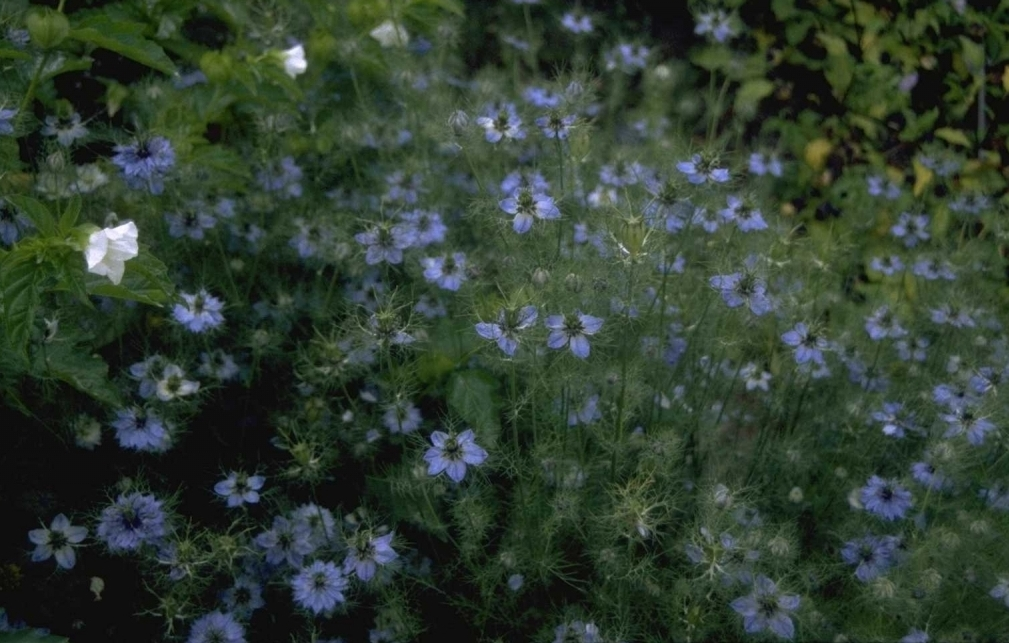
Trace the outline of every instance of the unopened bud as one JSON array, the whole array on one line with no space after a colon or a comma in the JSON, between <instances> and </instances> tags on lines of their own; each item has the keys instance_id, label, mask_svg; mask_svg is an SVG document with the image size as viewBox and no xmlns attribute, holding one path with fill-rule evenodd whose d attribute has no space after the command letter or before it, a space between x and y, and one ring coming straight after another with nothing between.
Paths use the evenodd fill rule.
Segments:
<instances>
[{"instance_id":1,"label":"unopened bud","mask_svg":"<svg viewBox=\"0 0 1009 643\"><path fill-rule=\"evenodd\" d=\"M66 16L54 10L47 8L28 13L25 24L32 42L44 49L53 49L62 43L69 33L69 22Z\"/></svg>"},{"instance_id":2,"label":"unopened bud","mask_svg":"<svg viewBox=\"0 0 1009 643\"><path fill-rule=\"evenodd\" d=\"M570 272L565 278L564 284L567 289L574 293L577 293L581 291L583 287L583 279L578 275Z\"/></svg>"},{"instance_id":3,"label":"unopened bud","mask_svg":"<svg viewBox=\"0 0 1009 643\"><path fill-rule=\"evenodd\" d=\"M550 276L550 272L543 268L537 268L532 275L532 280L533 284L539 287L545 286L549 282Z\"/></svg>"},{"instance_id":4,"label":"unopened bud","mask_svg":"<svg viewBox=\"0 0 1009 643\"><path fill-rule=\"evenodd\" d=\"M203 54L199 61L199 65L200 69L211 83L222 83L226 81L230 78L233 66L233 62L232 58L223 52L211 50Z\"/></svg>"},{"instance_id":5,"label":"unopened bud","mask_svg":"<svg viewBox=\"0 0 1009 643\"><path fill-rule=\"evenodd\" d=\"M788 495L789 501L793 503L800 503L804 499L804 495L802 489L797 486L792 488Z\"/></svg>"},{"instance_id":6,"label":"unopened bud","mask_svg":"<svg viewBox=\"0 0 1009 643\"><path fill-rule=\"evenodd\" d=\"M893 598L896 590L896 587L892 581L884 577L878 577L872 582L871 587L872 592L875 597L880 600Z\"/></svg>"}]
</instances>

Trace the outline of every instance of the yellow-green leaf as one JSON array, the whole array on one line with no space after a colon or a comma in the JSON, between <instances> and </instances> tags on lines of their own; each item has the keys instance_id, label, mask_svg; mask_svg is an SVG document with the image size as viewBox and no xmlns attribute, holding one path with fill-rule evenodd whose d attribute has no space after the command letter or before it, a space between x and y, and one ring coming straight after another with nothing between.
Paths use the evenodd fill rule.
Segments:
<instances>
[{"instance_id":1,"label":"yellow-green leaf","mask_svg":"<svg viewBox=\"0 0 1009 643\"><path fill-rule=\"evenodd\" d=\"M966 147L970 147L971 143L966 134L961 130L946 127L935 129L935 136L950 143L960 145Z\"/></svg>"}]
</instances>

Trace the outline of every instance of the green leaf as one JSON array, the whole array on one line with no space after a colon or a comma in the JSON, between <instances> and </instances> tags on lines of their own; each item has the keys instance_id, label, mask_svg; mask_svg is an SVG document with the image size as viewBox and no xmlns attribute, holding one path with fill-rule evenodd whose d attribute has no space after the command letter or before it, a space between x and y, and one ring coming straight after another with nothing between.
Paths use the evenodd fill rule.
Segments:
<instances>
[{"instance_id":1,"label":"green leaf","mask_svg":"<svg viewBox=\"0 0 1009 643\"><path fill-rule=\"evenodd\" d=\"M935 129L935 136L950 143L959 145L970 148L971 144L970 140L962 130L946 127Z\"/></svg>"},{"instance_id":2,"label":"green leaf","mask_svg":"<svg viewBox=\"0 0 1009 643\"><path fill-rule=\"evenodd\" d=\"M709 71L714 71L728 66L732 61L732 53L727 47L713 46L706 46L691 52L691 61L700 67Z\"/></svg>"},{"instance_id":3,"label":"green leaf","mask_svg":"<svg viewBox=\"0 0 1009 643\"><path fill-rule=\"evenodd\" d=\"M161 307L170 300L174 291L174 285L168 277L167 267L149 252L146 247L141 246L139 255L125 263L125 272L120 285L112 284L106 276L87 274L85 280L87 292L92 295L102 296L135 301L146 304Z\"/></svg>"},{"instance_id":4,"label":"green leaf","mask_svg":"<svg viewBox=\"0 0 1009 643\"><path fill-rule=\"evenodd\" d=\"M472 427L480 437L490 442L495 441L500 430L499 407L497 396L498 382L491 374L480 370L467 370L454 373L449 380L447 401L450 409Z\"/></svg>"},{"instance_id":5,"label":"green leaf","mask_svg":"<svg viewBox=\"0 0 1009 643\"><path fill-rule=\"evenodd\" d=\"M97 15L83 20L69 33L69 37L113 51L125 57L172 76L176 71L175 66L160 46L144 37L145 26L139 23L112 19L105 15Z\"/></svg>"},{"instance_id":6,"label":"green leaf","mask_svg":"<svg viewBox=\"0 0 1009 643\"><path fill-rule=\"evenodd\" d=\"M54 343L45 346L45 350L41 350L36 353L31 373L34 377L58 379L101 402L113 406L120 406L122 402L118 389L108 380L108 366L102 358L93 354L89 355L85 348L67 343Z\"/></svg>"},{"instance_id":7,"label":"green leaf","mask_svg":"<svg viewBox=\"0 0 1009 643\"><path fill-rule=\"evenodd\" d=\"M57 226L55 218L44 204L30 197L23 195L5 196L7 201L11 203L25 214L42 234L46 236L55 236L57 233Z\"/></svg>"},{"instance_id":8,"label":"green leaf","mask_svg":"<svg viewBox=\"0 0 1009 643\"><path fill-rule=\"evenodd\" d=\"M908 119L907 124L904 129L899 135L899 139L904 142L908 142L917 140L927 132L932 130L940 112L939 108L935 107L928 111L918 115L914 115L911 109L904 110L905 117Z\"/></svg>"},{"instance_id":9,"label":"green leaf","mask_svg":"<svg viewBox=\"0 0 1009 643\"><path fill-rule=\"evenodd\" d=\"M72 197L61 215L59 222L59 231L61 235L67 235L76 224L80 214L82 206L81 198L76 195Z\"/></svg>"},{"instance_id":10,"label":"green leaf","mask_svg":"<svg viewBox=\"0 0 1009 643\"><path fill-rule=\"evenodd\" d=\"M3 322L7 339L13 350L24 359L27 359L27 346L39 302L39 283L44 277L44 273L35 259L34 253L22 249L11 252L0 265L0 289L4 306Z\"/></svg>"},{"instance_id":11,"label":"green leaf","mask_svg":"<svg viewBox=\"0 0 1009 643\"><path fill-rule=\"evenodd\" d=\"M764 78L758 78L744 82L737 93L734 104L734 111L744 118L751 118L755 115L761 100L770 95L774 89L774 83Z\"/></svg>"}]
</instances>

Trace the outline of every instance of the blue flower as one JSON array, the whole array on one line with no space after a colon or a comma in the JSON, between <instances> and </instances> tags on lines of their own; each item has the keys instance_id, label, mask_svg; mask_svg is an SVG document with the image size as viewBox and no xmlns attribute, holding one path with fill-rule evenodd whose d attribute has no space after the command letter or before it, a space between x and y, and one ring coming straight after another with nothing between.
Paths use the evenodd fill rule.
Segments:
<instances>
[{"instance_id":1,"label":"blue flower","mask_svg":"<svg viewBox=\"0 0 1009 643\"><path fill-rule=\"evenodd\" d=\"M349 574L352 570L361 581L368 582L374 577L378 565L387 565L398 558L398 553L393 549L391 544L394 537L393 532L380 536L375 536L365 532L359 532L353 536L348 544L348 552L343 563L343 572Z\"/></svg>"},{"instance_id":2,"label":"blue flower","mask_svg":"<svg viewBox=\"0 0 1009 643\"><path fill-rule=\"evenodd\" d=\"M503 211L514 216L513 223L513 229L520 234L528 232L531 228L535 218L547 220L560 218L561 214L552 198L541 192L536 192L530 187L520 187L511 196L500 201L499 206Z\"/></svg>"},{"instance_id":3,"label":"blue flower","mask_svg":"<svg viewBox=\"0 0 1009 643\"><path fill-rule=\"evenodd\" d=\"M24 232L34 227L30 220L27 216L15 209L14 206L0 196L0 242L5 246L10 246L19 240Z\"/></svg>"},{"instance_id":4,"label":"blue flower","mask_svg":"<svg viewBox=\"0 0 1009 643\"><path fill-rule=\"evenodd\" d=\"M255 544L265 550L266 561L273 565L279 565L285 562L294 567L301 567L304 557L314 552L316 548L312 541L312 532L308 525L300 521L291 521L281 516L275 516L271 529L256 536L254 540Z\"/></svg>"},{"instance_id":5,"label":"blue flower","mask_svg":"<svg viewBox=\"0 0 1009 643\"><path fill-rule=\"evenodd\" d=\"M583 14L572 12L567 12L562 16L561 23L562 27L575 35L591 33L593 30L593 26L590 17Z\"/></svg>"},{"instance_id":6,"label":"blue flower","mask_svg":"<svg viewBox=\"0 0 1009 643\"><path fill-rule=\"evenodd\" d=\"M116 429L116 437L121 447L138 451L158 453L166 451L172 446L172 425L158 416L155 412L134 406L116 411L116 419L111 422L111 426Z\"/></svg>"},{"instance_id":7,"label":"blue flower","mask_svg":"<svg viewBox=\"0 0 1009 643\"><path fill-rule=\"evenodd\" d=\"M517 113L515 106L510 103L503 103L488 106L485 110L485 115L477 118L475 122L485 130L485 138L488 143L499 143L502 139L515 140L523 140L527 134L521 128L522 122Z\"/></svg>"},{"instance_id":8,"label":"blue flower","mask_svg":"<svg viewBox=\"0 0 1009 643\"><path fill-rule=\"evenodd\" d=\"M741 232L747 232L765 230L769 227L763 218L760 210L755 208L747 201L733 195L727 196L727 208L723 209L719 213L726 222L734 222Z\"/></svg>"},{"instance_id":9,"label":"blue flower","mask_svg":"<svg viewBox=\"0 0 1009 643\"><path fill-rule=\"evenodd\" d=\"M953 485L951 480L947 476L936 470L933 464L923 461L912 464L911 469L911 474L915 481L929 489L936 491L942 491L950 489Z\"/></svg>"},{"instance_id":10,"label":"blue flower","mask_svg":"<svg viewBox=\"0 0 1009 643\"><path fill-rule=\"evenodd\" d=\"M773 309L773 304L766 292L766 286L762 280L749 273L745 272L726 275L718 275L710 278L709 283L712 287L719 290L725 304L731 308L735 308L747 304L752 313L760 317Z\"/></svg>"},{"instance_id":11,"label":"blue flower","mask_svg":"<svg viewBox=\"0 0 1009 643\"><path fill-rule=\"evenodd\" d=\"M536 125L540 128L543 135L549 139L566 140L570 132L576 121L575 115L562 115L556 112L546 116L539 117L535 121Z\"/></svg>"},{"instance_id":12,"label":"blue flower","mask_svg":"<svg viewBox=\"0 0 1009 643\"><path fill-rule=\"evenodd\" d=\"M1000 577L997 584L989 591L989 595L997 600L1001 600L1006 607L1009 607L1009 579Z\"/></svg>"},{"instance_id":13,"label":"blue flower","mask_svg":"<svg viewBox=\"0 0 1009 643\"><path fill-rule=\"evenodd\" d=\"M333 610L338 605L346 601L343 591L347 589L349 582L338 567L332 562L315 561L310 565L303 567L299 573L291 580L294 600L299 606L312 611L316 615Z\"/></svg>"},{"instance_id":14,"label":"blue flower","mask_svg":"<svg viewBox=\"0 0 1009 643\"><path fill-rule=\"evenodd\" d=\"M647 59L650 54L650 49L642 45L634 45L627 43L623 43L604 53L604 60L606 71L612 71L618 69L622 72L628 74L633 74L647 66Z\"/></svg>"},{"instance_id":15,"label":"blue flower","mask_svg":"<svg viewBox=\"0 0 1009 643\"><path fill-rule=\"evenodd\" d=\"M866 318L865 325L865 329L869 336L874 341L878 341L886 338L897 339L904 337L909 333L901 326L893 313L889 310L888 306L885 305L875 310L872 315Z\"/></svg>"},{"instance_id":16,"label":"blue flower","mask_svg":"<svg viewBox=\"0 0 1009 643\"><path fill-rule=\"evenodd\" d=\"M869 581L883 574L894 564L897 546L899 542L897 538L890 536L878 537L870 534L865 537L847 542L841 550L841 556L845 563L856 566L855 577L864 583Z\"/></svg>"},{"instance_id":17,"label":"blue flower","mask_svg":"<svg viewBox=\"0 0 1009 643\"><path fill-rule=\"evenodd\" d=\"M724 10L718 9L719 10L707 11L698 15L694 33L698 35L710 34L713 39L719 43L723 43L737 34L732 25L732 19Z\"/></svg>"},{"instance_id":18,"label":"blue flower","mask_svg":"<svg viewBox=\"0 0 1009 643\"><path fill-rule=\"evenodd\" d=\"M912 417L905 417L903 413L903 404L892 402L884 402L882 410L873 412L871 416L873 420L882 424L882 431L885 435L899 439L905 437L905 430L920 432L920 430L913 422Z\"/></svg>"},{"instance_id":19,"label":"blue flower","mask_svg":"<svg viewBox=\"0 0 1009 643\"><path fill-rule=\"evenodd\" d=\"M700 185L709 181L717 183L724 183L730 180L730 175L728 169L716 167L715 161L700 154L694 154L689 161L678 162L676 165L677 169L686 176L689 182L696 185Z\"/></svg>"},{"instance_id":20,"label":"blue flower","mask_svg":"<svg viewBox=\"0 0 1009 643\"><path fill-rule=\"evenodd\" d=\"M747 633L757 633L768 629L780 638L791 640L794 636L794 625L788 613L797 609L800 604L800 596L780 594L774 582L760 574L754 579L753 594L735 599L730 605L735 611L744 617L744 628Z\"/></svg>"},{"instance_id":21,"label":"blue flower","mask_svg":"<svg viewBox=\"0 0 1009 643\"><path fill-rule=\"evenodd\" d=\"M795 350L795 362L800 365L812 362L821 366L825 365L823 352L828 346L827 341L809 329L805 323L800 322L781 336L782 341Z\"/></svg>"},{"instance_id":22,"label":"blue flower","mask_svg":"<svg viewBox=\"0 0 1009 643\"><path fill-rule=\"evenodd\" d=\"M984 417L979 417L970 406L964 405L950 414L941 414L942 419L949 425L943 436L945 438L954 437L966 432L968 441L971 445L978 446L983 443L987 434L996 429L996 425Z\"/></svg>"},{"instance_id":23,"label":"blue flower","mask_svg":"<svg viewBox=\"0 0 1009 643\"><path fill-rule=\"evenodd\" d=\"M436 430L430 437L433 446L426 451L424 458L428 463L428 474L434 476L446 471L450 479L457 483L462 481L466 472L467 464L475 466L482 464L488 456L487 451L475 443L475 435L471 428L455 436Z\"/></svg>"},{"instance_id":24,"label":"blue flower","mask_svg":"<svg viewBox=\"0 0 1009 643\"><path fill-rule=\"evenodd\" d=\"M96 531L97 537L104 541L110 551L131 551L139 549L143 544L156 543L168 533L167 519L162 507L162 502L152 495L134 492L128 495L120 494L114 504L105 508L102 512Z\"/></svg>"},{"instance_id":25,"label":"blue flower","mask_svg":"<svg viewBox=\"0 0 1009 643\"><path fill-rule=\"evenodd\" d=\"M215 611L201 617L193 623L187 643L246 643L244 628L231 614L226 614L219 611Z\"/></svg>"},{"instance_id":26,"label":"blue flower","mask_svg":"<svg viewBox=\"0 0 1009 643\"><path fill-rule=\"evenodd\" d=\"M418 209L413 211L405 212L400 215L401 219L412 227L412 234L415 238L415 244L418 248L443 242L448 229L442 221L440 213Z\"/></svg>"},{"instance_id":27,"label":"blue flower","mask_svg":"<svg viewBox=\"0 0 1009 643\"><path fill-rule=\"evenodd\" d=\"M197 294L184 293L180 294L185 303L177 303L173 308L173 318L191 332L196 333L201 333L218 327L225 322L221 311L225 304L219 299L209 294L205 289L201 289Z\"/></svg>"},{"instance_id":28,"label":"blue flower","mask_svg":"<svg viewBox=\"0 0 1009 643\"><path fill-rule=\"evenodd\" d=\"M232 586L220 594L221 601L228 610L236 614L241 618L248 618L256 610L264 606L265 602L262 596L262 585L250 576L241 576L236 578Z\"/></svg>"},{"instance_id":29,"label":"blue flower","mask_svg":"<svg viewBox=\"0 0 1009 643\"><path fill-rule=\"evenodd\" d=\"M400 433L406 434L414 431L419 428L422 422L422 417L420 412L410 400L401 398L388 406L383 416L383 423L391 434Z\"/></svg>"},{"instance_id":30,"label":"blue flower","mask_svg":"<svg viewBox=\"0 0 1009 643\"><path fill-rule=\"evenodd\" d=\"M147 188L151 194L157 195L162 193L164 186L163 181L164 175L175 165L175 152L169 140L160 136L155 136L148 139L139 140L127 145L118 145L113 149L116 153L112 158L112 162L121 168L127 185L132 189Z\"/></svg>"},{"instance_id":31,"label":"blue flower","mask_svg":"<svg viewBox=\"0 0 1009 643\"><path fill-rule=\"evenodd\" d=\"M891 234L898 238L903 239L905 246L909 248L914 247L920 242L929 240L930 236L926 229L929 222L929 217L923 214L919 215L915 215L905 212L900 214L897 223L891 227Z\"/></svg>"},{"instance_id":32,"label":"blue flower","mask_svg":"<svg viewBox=\"0 0 1009 643\"><path fill-rule=\"evenodd\" d=\"M61 513L53 519L49 528L34 529L28 532L28 538L36 546L30 558L34 562L44 561L54 556L58 566L65 569L71 569L75 566L76 558L75 547L83 541L88 532L87 528L72 525L67 517Z\"/></svg>"},{"instance_id":33,"label":"blue flower","mask_svg":"<svg viewBox=\"0 0 1009 643\"><path fill-rule=\"evenodd\" d=\"M365 260L368 265L374 265L384 262L391 264L400 264L403 259L403 250L414 245L417 235L408 224L398 224L390 226L386 225L375 227L355 235L355 240L362 245L367 247Z\"/></svg>"},{"instance_id":34,"label":"blue flower","mask_svg":"<svg viewBox=\"0 0 1009 643\"><path fill-rule=\"evenodd\" d=\"M12 135L14 132L13 120L18 113L17 109L0 108L0 135Z\"/></svg>"},{"instance_id":35,"label":"blue flower","mask_svg":"<svg viewBox=\"0 0 1009 643\"><path fill-rule=\"evenodd\" d=\"M456 252L449 256L421 258L421 263L424 270L423 274L426 280L437 284L440 288L452 291L458 291L462 284L467 279L466 272L466 258L464 253Z\"/></svg>"},{"instance_id":36,"label":"blue flower","mask_svg":"<svg viewBox=\"0 0 1009 643\"><path fill-rule=\"evenodd\" d=\"M509 357L513 357L518 345L517 332L531 327L535 322L538 316L538 312L535 306L528 305L517 311L501 309L498 314L496 323L480 322L475 325L476 332L483 338L495 341L500 349Z\"/></svg>"},{"instance_id":37,"label":"blue flower","mask_svg":"<svg viewBox=\"0 0 1009 643\"><path fill-rule=\"evenodd\" d=\"M928 643L930 639L929 635L926 632L914 627L912 627L907 635L900 639L899 643Z\"/></svg>"},{"instance_id":38,"label":"blue flower","mask_svg":"<svg viewBox=\"0 0 1009 643\"><path fill-rule=\"evenodd\" d=\"M866 486L861 489L860 498L863 505L868 512L881 518L891 521L903 518L907 511L912 506L912 496L910 492L899 485L896 480L887 480L873 474L868 480Z\"/></svg>"},{"instance_id":39,"label":"blue flower","mask_svg":"<svg viewBox=\"0 0 1009 643\"><path fill-rule=\"evenodd\" d=\"M282 198L296 198L302 195L302 187L300 183L303 173L290 155L281 159L279 167L274 163L257 174L257 180L263 189L270 192L281 192Z\"/></svg>"},{"instance_id":40,"label":"blue flower","mask_svg":"<svg viewBox=\"0 0 1009 643\"><path fill-rule=\"evenodd\" d=\"M189 207L185 213L166 213L164 217L169 226L169 235L173 238L187 237L193 240L204 240L206 230L213 229L216 225L217 221L215 217L201 208L200 204Z\"/></svg>"},{"instance_id":41,"label":"blue flower","mask_svg":"<svg viewBox=\"0 0 1009 643\"><path fill-rule=\"evenodd\" d=\"M603 319L577 312L573 315L557 315L548 317L545 322L546 327L550 330L547 340L547 345L552 349L561 349L569 345L572 354L581 359L586 359L590 353L590 344L587 337L593 335L599 331L604 323Z\"/></svg>"},{"instance_id":42,"label":"blue flower","mask_svg":"<svg viewBox=\"0 0 1009 643\"><path fill-rule=\"evenodd\" d=\"M758 176L763 176L767 174L780 178L783 174L783 167L781 162L776 155L771 154L766 157L763 153L755 152L750 155L748 166L750 172Z\"/></svg>"},{"instance_id":43,"label":"blue flower","mask_svg":"<svg viewBox=\"0 0 1009 643\"><path fill-rule=\"evenodd\" d=\"M214 487L215 493L226 498L228 507L237 507L247 503L251 504L258 503L260 498L259 491L265 483L265 477L258 475L249 476L244 473L232 471L225 480L218 482Z\"/></svg>"},{"instance_id":44,"label":"blue flower","mask_svg":"<svg viewBox=\"0 0 1009 643\"><path fill-rule=\"evenodd\" d=\"M886 276L892 276L897 273L904 270L905 266L901 259L896 254L884 257L873 257L870 262L869 268L879 272Z\"/></svg>"}]
</instances>

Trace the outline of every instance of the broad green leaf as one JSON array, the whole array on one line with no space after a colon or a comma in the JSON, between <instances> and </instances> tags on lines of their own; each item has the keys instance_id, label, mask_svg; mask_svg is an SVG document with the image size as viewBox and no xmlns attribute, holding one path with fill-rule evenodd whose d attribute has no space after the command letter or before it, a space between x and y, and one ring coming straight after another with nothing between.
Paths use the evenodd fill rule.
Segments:
<instances>
[{"instance_id":1,"label":"broad green leaf","mask_svg":"<svg viewBox=\"0 0 1009 643\"><path fill-rule=\"evenodd\" d=\"M0 267L0 289L4 306L3 322L7 339L12 349L23 358L27 358L26 350L39 301L39 291L38 284L45 275L35 259L34 253L19 249L6 256Z\"/></svg>"},{"instance_id":2,"label":"broad green leaf","mask_svg":"<svg viewBox=\"0 0 1009 643\"><path fill-rule=\"evenodd\" d=\"M691 61L695 64L704 69L711 71L717 70L728 66L732 61L732 53L727 47L711 46L706 46L694 51L691 55Z\"/></svg>"},{"instance_id":3,"label":"broad green leaf","mask_svg":"<svg viewBox=\"0 0 1009 643\"><path fill-rule=\"evenodd\" d=\"M59 224L59 233L62 235L67 235L76 224L80 214L82 206L80 197L75 195L70 200L67 204L60 217Z\"/></svg>"},{"instance_id":4,"label":"broad green leaf","mask_svg":"<svg viewBox=\"0 0 1009 643\"><path fill-rule=\"evenodd\" d=\"M34 377L58 379L99 401L112 406L120 406L122 402L118 389L108 380L108 366L102 358L97 355L89 355L86 348L65 343L52 343L36 353L31 373Z\"/></svg>"},{"instance_id":5,"label":"broad green leaf","mask_svg":"<svg viewBox=\"0 0 1009 643\"><path fill-rule=\"evenodd\" d=\"M935 129L935 136L950 143L960 145L966 147L971 147L971 142L965 133L962 130L946 127Z\"/></svg>"},{"instance_id":6,"label":"broad green leaf","mask_svg":"<svg viewBox=\"0 0 1009 643\"><path fill-rule=\"evenodd\" d=\"M92 295L102 296L134 301L160 307L169 301L174 291L174 286L168 277L168 272L165 265L142 246L138 256L126 262L124 275L120 285L114 284L105 276L88 273L85 279L87 292Z\"/></svg>"},{"instance_id":7,"label":"broad green leaf","mask_svg":"<svg viewBox=\"0 0 1009 643\"><path fill-rule=\"evenodd\" d=\"M44 204L30 197L23 195L14 195L10 196L5 196L6 200L23 212L43 235L50 236L54 236L58 233L56 221L53 215Z\"/></svg>"},{"instance_id":8,"label":"broad green leaf","mask_svg":"<svg viewBox=\"0 0 1009 643\"><path fill-rule=\"evenodd\" d=\"M143 36L145 28L142 24L112 19L104 15L98 15L86 19L77 24L68 37L113 51L123 56L169 75L174 74L176 70L175 66L160 46Z\"/></svg>"},{"instance_id":9,"label":"broad green leaf","mask_svg":"<svg viewBox=\"0 0 1009 643\"><path fill-rule=\"evenodd\" d=\"M913 116L911 110L905 110L904 115L909 118L906 126L899 136L900 140L906 142L917 140L927 132L932 131L933 127L939 116L939 108L937 107L919 115Z\"/></svg>"},{"instance_id":10,"label":"broad green leaf","mask_svg":"<svg viewBox=\"0 0 1009 643\"><path fill-rule=\"evenodd\" d=\"M741 116L745 118L749 118L756 114L760 101L772 93L774 89L774 84L769 80L762 78L758 78L744 82L736 94L734 105L734 110Z\"/></svg>"},{"instance_id":11,"label":"broad green leaf","mask_svg":"<svg viewBox=\"0 0 1009 643\"><path fill-rule=\"evenodd\" d=\"M447 400L449 408L475 430L481 437L491 441L496 440L500 427L497 393L497 382L493 376L486 372L478 370L465 370L453 374L449 380Z\"/></svg>"}]
</instances>

